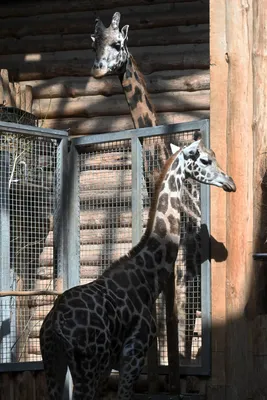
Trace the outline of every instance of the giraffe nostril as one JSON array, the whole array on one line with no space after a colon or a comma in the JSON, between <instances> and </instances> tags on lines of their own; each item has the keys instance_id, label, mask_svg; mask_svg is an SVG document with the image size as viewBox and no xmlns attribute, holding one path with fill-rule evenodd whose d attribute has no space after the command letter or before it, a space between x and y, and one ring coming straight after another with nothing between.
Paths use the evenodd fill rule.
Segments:
<instances>
[{"instance_id":1,"label":"giraffe nostril","mask_svg":"<svg viewBox=\"0 0 267 400\"><path fill-rule=\"evenodd\" d=\"M100 68L103 68L104 65L103 62L99 62L98 67L98 68L102 69Z\"/></svg>"}]
</instances>

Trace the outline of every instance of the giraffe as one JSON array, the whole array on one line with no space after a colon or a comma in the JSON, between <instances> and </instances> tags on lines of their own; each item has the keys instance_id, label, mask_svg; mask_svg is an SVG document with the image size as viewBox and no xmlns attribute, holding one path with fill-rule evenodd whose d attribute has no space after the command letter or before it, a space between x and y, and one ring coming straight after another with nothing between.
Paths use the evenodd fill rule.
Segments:
<instances>
[{"instance_id":1,"label":"giraffe","mask_svg":"<svg viewBox=\"0 0 267 400\"><path fill-rule=\"evenodd\" d=\"M118 400L129 400L133 398L134 385L138 378L144 365L146 354L156 336L156 324L152 314L153 305L171 276L179 247L181 191L185 180L190 177L205 184L217 186L228 192L236 192L235 182L221 170L217 163L214 152L205 148L201 139L181 149L172 146L173 155L168 159L158 180L149 214L149 218L146 230L139 243L131 249L129 253L113 263L95 281L68 289L56 299L53 307L45 318L40 331L40 343L47 383L51 400L60 400L63 392L65 375L68 365L73 379L73 400L86 400L97 399L103 386L109 375L113 365L119 365Z\"/></svg>"},{"instance_id":2,"label":"giraffe","mask_svg":"<svg viewBox=\"0 0 267 400\"><path fill-rule=\"evenodd\" d=\"M107 29L101 20L97 17L94 32L91 36L92 40L92 47L95 52L95 59L91 72L94 77L98 79L110 74L118 75L127 101L135 128L154 126L158 123L156 113L147 90L144 78L139 70L136 62L127 47L129 24L119 28L121 14L115 11L110 25ZM199 192L188 180L187 186L184 186L181 206L183 214L184 227L186 234L181 239L181 244L177 260L175 279L176 289L176 303L179 322L179 339L180 349L184 348L184 353L181 349L179 354L190 360L191 352L191 341L193 336L194 324L186 310L191 296L187 297L188 282L199 275L199 268L201 256L200 242L201 216ZM149 195L152 195L155 182L170 153L169 145L164 137L158 137L154 142L152 147L150 140L144 139L143 143L145 176Z\"/></svg>"}]
</instances>

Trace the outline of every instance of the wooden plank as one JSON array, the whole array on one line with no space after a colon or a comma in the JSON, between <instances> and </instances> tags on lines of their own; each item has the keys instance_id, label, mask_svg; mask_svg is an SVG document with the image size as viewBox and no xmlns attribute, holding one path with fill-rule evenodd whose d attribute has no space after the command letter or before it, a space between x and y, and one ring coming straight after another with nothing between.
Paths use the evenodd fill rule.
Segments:
<instances>
[{"instance_id":1,"label":"wooden plank","mask_svg":"<svg viewBox=\"0 0 267 400\"><path fill-rule=\"evenodd\" d=\"M210 388L207 394L209 400L220 399L217 389L218 386L225 388L225 347L226 311L226 264L227 250L224 256L220 255L220 251L226 244L227 215L226 210L226 194L220 190L212 187L210 192L211 196L210 201L211 210L210 212L211 236L215 239L211 241L211 273L212 277L211 281L212 331L212 370ZM227 137L226 133L227 115L227 88L228 66L225 57L227 51L227 47L225 33L225 0L210 0L210 50L211 54L210 75L210 84L211 88L210 97L210 144L216 155L223 170L227 170ZM219 243L222 247L217 247ZM218 210L218 203L220 206Z\"/></svg>"},{"instance_id":2,"label":"wooden plank","mask_svg":"<svg viewBox=\"0 0 267 400\"><path fill-rule=\"evenodd\" d=\"M48 119L43 119L42 127L58 129L68 129L70 137L86 135L90 134L103 133L118 131L129 129L133 129L133 123L131 117L128 115L117 115L115 116L107 116L87 118L70 118ZM201 119L209 118L209 110L196 110L194 111L185 111L181 113L178 112L162 113L157 114L160 125L193 121Z\"/></svg>"},{"instance_id":3,"label":"wooden plank","mask_svg":"<svg viewBox=\"0 0 267 400\"><path fill-rule=\"evenodd\" d=\"M35 384L34 373L30 371L25 371L23 372L17 373L15 379L14 378L15 390L15 396L14 394L15 399L24 400L35 400Z\"/></svg>"},{"instance_id":4,"label":"wooden plank","mask_svg":"<svg viewBox=\"0 0 267 400\"><path fill-rule=\"evenodd\" d=\"M263 0L260 2L253 1L253 51L252 55L253 71L253 103L254 101L253 113L254 163L253 180L254 186L253 195L254 207L253 211L254 227L254 237L253 250L256 252L267 252L266 234L267 212L266 214L267 186L266 172L267 166L266 160L267 138L267 119L266 115L267 107L267 84L263 77L267 71L266 48L267 34L266 29L267 7L267 1ZM254 400L259 400L267 397L267 383L266 379L267 357L267 347L266 334L267 330L266 301L266 262L254 262L253 268L254 276L251 287L248 308L250 318L257 316L256 320L252 323L253 335L253 373L254 371L253 380L255 391L253 395Z\"/></svg>"},{"instance_id":5,"label":"wooden plank","mask_svg":"<svg viewBox=\"0 0 267 400\"><path fill-rule=\"evenodd\" d=\"M82 96L95 95L102 95L109 96L115 94L122 94L123 90L120 82L117 76L109 76L98 79L88 76L80 77L70 76L65 77L60 77L44 80L24 81L24 84L32 86L34 99L66 98L70 97L74 98ZM156 93L180 91L191 91L208 90L210 87L210 76L208 70L171 70L167 71L157 72L145 76L146 85L149 93Z\"/></svg>"},{"instance_id":6,"label":"wooden plank","mask_svg":"<svg viewBox=\"0 0 267 400\"><path fill-rule=\"evenodd\" d=\"M67 2L60 0L61 1L46 3L38 3L26 2L21 5L19 5L15 8L8 4L1 6L1 18L14 17L25 17L51 13L56 14L61 14L63 9L65 13L69 12L84 11L93 11L97 10L121 7L125 5L125 0L105 0L100 3L98 0L82 0L78 2L73 0ZM127 0L127 6L144 5L151 5L151 0ZM179 2L184 3L189 2L193 2L196 0L165 0L165 3L175 3ZM162 0L153 0L153 4L162 3Z\"/></svg>"},{"instance_id":7,"label":"wooden plank","mask_svg":"<svg viewBox=\"0 0 267 400\"><path fill-rule=\"evenodd\" d=\"M44 14L37 18L35 16L3 19L0 26L0 37L4 38L10 36L18 38L26 36L43 34L74 34L88 32L93 33L95 25L95 15L90 11L84 11L82 12L62 13L60 16L56 14ZM122 14L122 25L124 20L130 25L130 29L148 29L156 27L175 26L182 25L208 23L208 5L204 4L200 1L196 1L190 4L174 3L173 4L163 3L149 6L149 8L141 6L128 6L124 7L120 10ZM111 14L109 10L103 10L99 15L105 24L110 24Z\"/></svg>"},{"instance_id":8,"label":"wooden plank","mask_svg":"<svg viewBox=\"0 0 267 400\"><path fill-rule=\"evenodd\" d=\"M227 196L227 247L228 253L226 275L226 306L227 312L226 345L226 396L227 400L245 399L251 397L251 379L253 371L253 364L250 331L250 326L244 315L244 311L247 301L252 275L252 260L248 255L251 250L251 245L253 238L252 212L246 212L253 209L253 181L252 177L253 153L253 136L252 129L253 121L252 114L253 110L252 93L252 71L251 46L253 42L252 29L252 1L245 3L241 0L237 0L233 2L226 1L226 38L228 46L227 51L227 60L229 64L228 79L227 139L228 151L228 173L234 178L237 188L237 193Z\"/></svg>"},{"instance_id":9,"label":"wooden plank","mask_svg":"<svg viewBox=\"0 0 267 400\"><path fill-rule=\"evenodd\" d=\"M19 40L13 37L8 37L0 39L0 54L18 54L23 53L27 48L27 53L37 53L57 51L90 49L92 45L91 35L88 33L82 33L78 34L52 34L32 36L27 36L23 37ZM151 29L148 36L147 31L143 29L134 31L134 34L129 36L128 45L129 48L136 46L165 45L177 44L204 43L209 43L209 29L208 24L199 24L201 25L177 26L155 28Z\"/></svg>"},{"instance_id":10,"label":"wooden plank","mask_svg":"<svg viewBox=\"0 0 267 400\"><path fill-rule=\"evenodd\" d=\"M119 109L121 115L129 114L129 109L124 97L124 95L114 95L111 99L100 95L94 96L85 96L72 99L73 98L63 99L46 99L34 100L32 109L34 114L40 118L48 118L87 117L106 116L117 115ZM172 112L200 110L208 110L210 105L209 98L209 90L202 90L195 92L171 92L151 95L151 100L154 105L157 112Z\"/></svg>"},{"instance_id":11,"label":"wooden plank","mask_svg":"<svg viewBox=\"0 0 267 400\"><path fill-rule=\"evenodd\" d=\"M14 382L10 373L1 373L0 376L0 389L1 397L2 399L17 400L14 396L14 391L15 387Z\"/></svg>"},{"instance_id":12,"label":"wooden plank","mask_svg":"<svg viewBox=\"0 0 267 400\"><path fill-rule=\"evenodd\" d=\"M57 52L47 53L26 55L22 54L18 54L11 56L1 56L1 62L4 67L8 69L16 81L20 81L52 78L60 76L89 76L91 67L94 61L94 54L92 50L77 50L73 51ZM206 44L199 44L195 45L188 44L184 45L152 46L131 48L131 54L135 57L140 69L145 75L156 71L168 70L201 69L209 69L209 46Z\"/></svg>"}]
</instances>

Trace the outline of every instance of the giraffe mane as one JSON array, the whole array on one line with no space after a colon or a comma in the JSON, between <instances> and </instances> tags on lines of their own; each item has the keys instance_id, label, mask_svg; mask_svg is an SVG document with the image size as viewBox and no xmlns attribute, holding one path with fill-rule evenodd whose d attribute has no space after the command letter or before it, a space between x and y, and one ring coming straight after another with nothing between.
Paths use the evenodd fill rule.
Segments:
<instances>
[{"instance_id":1,"label":"giraffe mane","mask_svg":"<svg viewBox=\"0 0 267 400\"><path fill-rule=\"evenodd\" d=\"M140 82L143 87L144 87L146 94L146 96L150 104L152 111L156 117L157 119L157 113L156 115L155 107L151 99L150 94L147 89L147 87L145 79L143 74L140 70L136 61L132 55L133 54L130 54L130 58L133 65L138 74L139 79L140 77Z\"/></svg>"},{"instance_id":2,"label":"giraffe mane","mask_svg":"<svg viewBox=\"0 0 267 400\"><path fill-rule=\"evenodd\" d=\"M151 233L158 200L161 189L162 183L170 166L173 162L176 157L177 157L177 153L175 153L167 160L159 177L156 183L155 188L155 192L152 200L151 205L149 212L147 226L145 231L138 244L133 247L128 253L112 263L112 267L123 264L123 263L129 261L133 257L138 254L143 247L146 243Z\"/></svg>"}]
</instances>

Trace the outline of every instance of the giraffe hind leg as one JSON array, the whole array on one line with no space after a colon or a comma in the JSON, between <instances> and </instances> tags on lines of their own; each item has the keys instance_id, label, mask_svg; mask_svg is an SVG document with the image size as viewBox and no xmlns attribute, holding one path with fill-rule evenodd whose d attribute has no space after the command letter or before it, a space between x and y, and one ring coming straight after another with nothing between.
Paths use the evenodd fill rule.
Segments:
<instances>
[{"instance_id":1,"label":"giraffe hind leg","mask_svg":"<svg viewBox=\"0 0 267 400\"><path fill-rule=\"evenodd\" d=\"M67 361L62 343L60 341L56 335L53 335L55 339L47 341L41 337L41 349L44 366L46 380L49 396L49 400L62 400L64 389L65 380L67 369Z\"/></svg>"}]
</instances>

